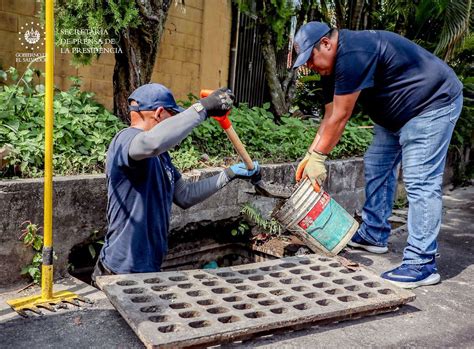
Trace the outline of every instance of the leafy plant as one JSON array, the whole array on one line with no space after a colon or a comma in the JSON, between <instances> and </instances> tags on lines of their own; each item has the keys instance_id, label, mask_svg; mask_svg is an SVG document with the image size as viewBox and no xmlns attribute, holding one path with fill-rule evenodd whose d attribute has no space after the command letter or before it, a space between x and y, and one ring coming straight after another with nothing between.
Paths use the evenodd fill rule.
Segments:
<instances>
[{"instance_id":1,"label":"leafy plant","mask_svg":"<svg viewBox=\"0 0 474 349\"><path fill-rule=\"evenodd\" d=\"M242 206L241 213L245 215L250 221L254 223L259 227L266 233L273 235L279 235L281 232L281 227L279 223L273 218L269 219L265 219L260 211L256 207L249 203L247 203Z\"/></svg>"},{"instance_id":2,"label":"leafy plant","mask_svg":"<svg viewBox=\"0 0 474 349\"><path fill-rule=\"evenodd\" d=\"M94 93L80 91L80 79L72 78L73 83L68 91L56 91L54 101L55 118L54 123L54 148L53 163L55 174L66 175L86 173L102 173L105 166L106 150L113 136L125 125L103 106L93 100ZM0 144L12 144L13 150L7 160L7 164L0 177L39 177L43 175L44 161L44 87L41 82L42 73L37 70L27 69L21 77L16 69L12 67L5 71L0 71L0 76L7 83L0 87Z\"/></svg>"},{"instance_id":3,"label":"leafy plant","mask_svg":"<svg viewBox=\"0 0 474 349\"><path fill-rule=\"evenodd\" d=\"M21 275L29 275L35 284L39 283L41 279L42 250L43 242L43 236L39 235L38 233L41 228L29 221L21 223L21 227L24 227L21 234L19 238L23 243L26 247L30 247L33 249L34 253L31 263L21 269Z\"/></svg>"}]
</instances>

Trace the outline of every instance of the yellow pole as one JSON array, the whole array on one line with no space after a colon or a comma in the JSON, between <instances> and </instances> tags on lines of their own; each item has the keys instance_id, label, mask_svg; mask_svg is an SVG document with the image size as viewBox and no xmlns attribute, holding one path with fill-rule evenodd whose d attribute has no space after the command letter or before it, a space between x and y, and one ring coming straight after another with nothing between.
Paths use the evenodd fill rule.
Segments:
<instances>
[{"instance_id":1,"label":"yellow pole","mask_svg":"<svg viewBox=\"0 0 474 349\"><path fill-rule=\"evenodd\" d=\"M52 210L53 196L53 168L52 164L53 150L53 130L54 114L53 107L54 85L54 0L46 0L45 12L46 22L46 55L45 70L46 74L45 81L45 158L44 191L44 240L43 253L42 276L42 299L53 299L53 249L52 222L53 214Z\"/></svg>"}]
</instances>

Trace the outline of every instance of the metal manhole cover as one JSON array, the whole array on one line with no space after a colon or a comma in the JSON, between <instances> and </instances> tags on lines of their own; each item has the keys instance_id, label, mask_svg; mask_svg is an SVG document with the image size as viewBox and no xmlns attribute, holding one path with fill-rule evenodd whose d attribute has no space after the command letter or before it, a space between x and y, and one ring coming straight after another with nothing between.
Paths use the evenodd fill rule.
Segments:
<instances>
[{"instance_id":1,"label":"metal manhole cover","mask_svg":"<svg viewBox=\"0 0 474 349\"><path fill-rule=\"evenodd\" d=\"M265 262L211 270L198 270L106 276L98 278L98 283L113 304L147 347L167 347L203 345L239 340L261 332L323 322L328 322L394 310L399 306L415 299L415 294L397 287L364 269L355 271L344 267L337 258L323 257L319 255L307 255L300 257L290 257Z\"/></svg>"}]
</instances>

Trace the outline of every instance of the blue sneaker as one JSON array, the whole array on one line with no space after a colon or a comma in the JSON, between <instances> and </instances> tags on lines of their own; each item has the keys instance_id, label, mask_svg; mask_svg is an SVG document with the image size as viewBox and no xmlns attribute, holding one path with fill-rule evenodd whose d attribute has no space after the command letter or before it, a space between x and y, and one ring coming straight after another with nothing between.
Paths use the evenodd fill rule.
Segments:
<instances>
[{"instance_id":1,"label":"blue sneaker","mask_svg":"<svg viewBox=\"0 0 474 349\"><path fill-rule=\"evenodd\" d=\"M378 254L382 254L388 252L388 248L385 246L376 246L371 244L365 240L356 232L352 238L351 241L348 242L348 246L356 248L360 248L372 253Z\"/></svg>"},{"instance_id":2,"label":"blue sneaker","mask_svg":"<svg viewBox=\"0 0 474 349\"><path fill-rule=\"evenodd\" d=\"M383 273L381 277L402 288L411 289L416 287L437 284L440 280L440 276L437 272L437 270L434 258L431 262L424 264L403 264L398 267Z\"/></svg>"}]
</instances>

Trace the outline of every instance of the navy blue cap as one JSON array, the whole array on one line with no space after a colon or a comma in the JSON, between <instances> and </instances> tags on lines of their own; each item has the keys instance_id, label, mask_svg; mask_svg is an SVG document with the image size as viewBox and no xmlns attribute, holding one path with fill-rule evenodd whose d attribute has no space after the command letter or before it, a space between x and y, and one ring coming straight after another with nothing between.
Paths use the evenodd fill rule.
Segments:
<instances>
[{"instance_id":1,"label":"navy blue cap","mask_svg":"<svg viewBox=\"0 0 474 349\"><path fill-rule=\"evenodd\" d=\"M298 55L293 67L296 68L306 63L310 57L313 48L316 43L326 34L330 31L330 27L326 24L321 22L309 22L301 27L296 34L294 40L294 46L295 50Z\"/></svg>"},{"instance_id":2,"label":"navy blue cap","mask_svg":"<svg viewBox=\"0 0 474 349\"><path fill-rule=\"evenodd\" d=\"M171 91L163 85L156 83L149 83L141 86L131 93L128 99L129 104L131 101L135 101L139 105L129 105L129 109L131 111L144 111L155 110L161 107L166 109L170 109L178 113L182 112L185 110L178 106Z\"/></svg>"}]
</instances>

